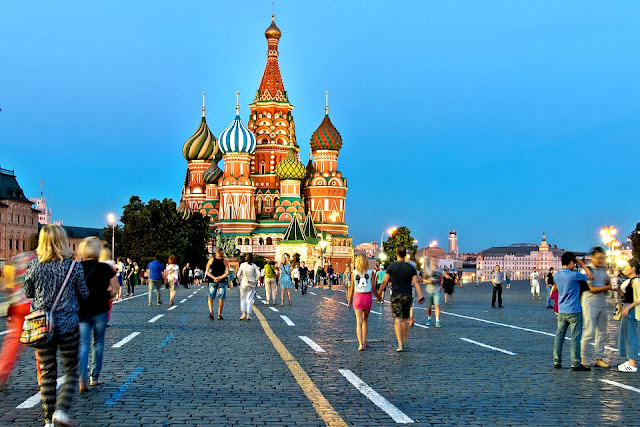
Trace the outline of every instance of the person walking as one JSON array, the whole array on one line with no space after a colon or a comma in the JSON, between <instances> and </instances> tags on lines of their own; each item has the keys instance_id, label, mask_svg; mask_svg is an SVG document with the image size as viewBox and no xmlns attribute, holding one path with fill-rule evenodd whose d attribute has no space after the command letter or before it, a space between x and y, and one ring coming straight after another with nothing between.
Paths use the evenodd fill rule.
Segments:
<instances>
[{"instance_id":1,"label":"person walking","mask_svg":"<svg viewBox=\"0 0 640 427\"><path fill-rule=\"evenodd\" d=\"M358 350L361 351L367 347L368 323L368 319L372 305L373 296L378 297L373 285L374 277L374 272L368 268L368 261L365 255L358 255L355 260L355 269L349 285L350 289L350 300L346 301L349 305L353 304L353 308L356 316L356 332L359 345Z\"/></svg>"},{"instance_id":2,"label":"person walking","mask_svg":"<svg viewBox=\"0 0 640 427\"><path fill-rule=\"evenodd\" d=\"M265 289L267 305L276 305L276 292L277 288L275 266L275 261L268 261L265 265L264 269L265 281Z\"/></svg>"},{"instance_id":3,"label":"person walking","mask_svg":"<svg viewBox=\"0 0 640 427\"><path fill-rule=\"evenodd\" d=\"M604 362L604 350L606 337L608 309L606 300L607 296L607 292L611 290L610 279L607 273L606 262L606 255L604 249L600 247L593 247L591 254L591 264L588 265L594 277L594 280L588 282L589 290L582 293L581 297L581 301L583 316L583 328L581 346L581 357L583 366L588 366L592 363L587 362L592 344L595 346L595 361L592 366L603 368L610 368L611 366Z\"/></svg>"},{"instance_id":4,"label":"person walking","mask_svg":"<svg viewBox=\"0 0 640 427\"><path fill-rule=\"evenodd\" d=\"M426 284L425 300L427 316L426 326L431 326L432 305L435 312L435 328L441 328L440 317L441 290L441 286L439 274L437 270L425 269L423 280Z\"/></svg>"},{"instance_id":5,"label":"person walking","mask_svg":"<svg viewBox=\"0 0 640 427\"><path fill-rule=\"evenodd\" d=\"M181 282L182 286L186 289L188 289L191 281L192 279L192 271L189 263L186 263L181 272Z\"/></svg>"},{"instance_id":6,"label":"person walking","mask_svg":"<svg viewBox=\"0 0 640 427\"><path fill-rule=\"evenodd\" d=\"M444 292L444 297L445 304L446 306L450 300L452 306L454 302L453 300L453 296L455 285L455 280L452 276L452 273L446 268L443 273L442 285Z\"/></svg>"},{"instance_id":7,"label":"person walking","mask_svg":"<svg viewBox=\"0 0 640 427\"><path fill-rule=\"evenodd\" d=\"M295 289L295 292L297 292L299 288L300 282L299 266L297 263L293 266L292 273L291 271Z\"/></svg>"},{"instance_id":8,"label":"person walking","mask_svg":"<svg viewBox=\"0 0 640 427\"><path fill-rule=\"evenodd\" d=\"M315 272L313 268L309 268L308 271L308 280L312 288L313 287L315 286L315 276L314 278Z\"/></svg>"},{"instance_id":9,"label":"person walking","mask_svg":"<svg viewBox=\"0 0 640 427\"><path fill-rule=\"evenodd\" d=\"M124 297L134 296L135 289L134 288L134 275L135 271L133 263L131 259L127 257L127 263L124 270L126 286L127 286L127 293Z\"/></svg>"},{"instance_id":10,"label":"person walking","mask_svg":"<svg viewBox=\"0 0 640 427\"><path fill-rule=\"evenodd\" d=\"M168 260L168 263L165 269L166 273L167 280L169 287L169 292L170 298L169 300L170 306L174 306L174 298L176 293L176 289L180 281L180 269L177 263L177 258L173 255L171 255Z\"/></svg>"},{"instance_id":11,"label":"person walking","mask_svg":"<svg viewBox=\"0 0 640 427\"><path fill-rule=\"evenodd\" d=\"M350 264L346 264L344 273L343 274L343 283L345 287L348 287L352 281L352 269ZM376 279L372 277L372 281ZM372 270L372 274L374 273ZM368 268L368 263L367 266Z\"/></svg>"},{"instance_id":12,"label":"person walking","mask_svg":"<svg viewBox=\"0 0 640 427\"><path fill-rule=\"evenodd\" d=\"M137 263L135 262L133 262L134 276L133 274L134 282L134 290L136 286L140 285L140 269Z\"/></svg>"},{"instance_id":13,"label":"person walking","mask_svg":"<svg viewBox=\"0 0 640 427\"><path fill-rule=\"evenodd\" d=\"M492 307L495 308L496 296L498 300L498 307L503 309L502 298L502 284L504 280L504 273L500 270L500 266L496 265L495 269L492 273L492 278L491 280L493 285L492 300Z\"/></svg>"},{"instance_id":14,"label":"person walking","mask_svg":"<svg viewBox=\"0 0 640 427\"><path fill-rule=\"evenodd\" d=\"M218 305L217 320L223 320L222 312L226 295L229 272L229 266L227 261L224 257L224 253L222 248L217 248L216 251L215 258L209 259L205 269L205 277L208 283L208 298L209 318L213 320L213 302L217 297L218 301Z\"/></svg>"},{"instance_id":15,"label":"person walking","mask_svg":"<svg viewBox=\"0 0 640 427\"><path fill-rule=\"evenodd\" d=\"M384 265L379 265L379 269L376 273L376 292L380 293L380 289L386 273ZM385 295L383 290L380 298L376 301L380 304L384 304L384 299Z\"/></svg>"},{"instance_id":16,"label":"person walking","mask_svg":"<svg viewBox=\"0 0 640 427\"><path fill-rule=\"evenodd\" d=\"M510 271L506 271L504 275L506 285L506 289L510 289L511 285L511 273Z\"/></svg>"},{"instance_id":17,"label":"person walking","mask_svg":"<svg viewBox=\"0 0 640 427\"><path fill-rule=\"evenodd\" d=\"M539 279L540 277L536 267L534 267L532 272L530 275L530 282L531 292L533 300L537 300L536 299L540 300L541 299L540 294L540 283Z\"/></svg>"},{"instance_id":18,"label":"person walking","mask_svg":"<svg viewBox=\"0 0 640 427\"><path fill-rule=\"evenodd\" d=\"M89 385L94 386L100 385L99 376L103 365L104 343L110 305L110 299L117 293L118 281L112 268L107 264L98 261L103 246L97 237L87 237L81 242L78 248L78 254L82 260L85 282L90 293L86 300L80 301L79 318L79 392L89 391ZM92 348L92 356L91 371L89 377L89 352Z\"/></svg>"},{"instance_id":19,"label":"person walking","mask_svg":"<svg viewBox=\"0 0 640 427\"><path fill-rule=\"evenodd\" d=\"M242 315L239 320L251 320L252 308L256 290L256 286L260 275L260 271L256 264L253 263L253 255L250 253L245 256L245 261L238 267L237 277L239 281L240 291L241 309Z\"/></svg>"},{"instance_id":20,"label":"person walking","mask_svg":"<svg viewBox=\"0 0 640 427\"><path fill-rule=\"evenodd\" d=\"M161 294L161 290L163 286L163 281L164 267L162 263L158 260L159 256L147 265L148 277L148 305L151 306L152 304L152 295L154 288L157 294L156 297L156 305L162 305Z\"/></svg>"},{"instance_id":21,"label":"person walking","mask_svg":"<svg viewBox=\"0 0 640 427\"><path fill-rule=\"evenodd\" d=\"M640 262L632 257L627 263L625 275L629 278L622 283L619 290L624 306L619 331L618 348L619 356L627 359L627 361L617 366L620 372L638 372L637 364L639 348L637 320L640 318L640 281L637 276L640 271Z\"/></svg>"},{"instance_id":22,"label":"person walking","mask_svg":"<svg viewBox=\"0 0 640 427\"><path fill-rule=\"evenodd\" d=\"M45 225L40 231L36 253L38 257L28 264L23 289L27 298L32 298L31 311L50 311L56 299L60 296L54 310L51 314L54 327L51 340L36 349L41 372L40 388L45 425L68 426L72 424L68 414L78 385L79 309L78 299L83 300L90 295L84 279L84 271L82 265L72 260L66 233L62 227L55 225ZM58 396L56 389L58 370L58 348L61 355L61 365L65 375L65 380L62 384Z\"/></svg>"},{"instance_id":23,"label":"person walking","mask_svg":"<svg viewBox=\"0 0 640 427\"><path fill-rule=\"evenodd\" d=\"M389 281L392 283L392 292L391 303L394 320L394 329L398 344L397 351L404 352L410 326L408 321L412 302L413 287L419 304L423 304L424 300L416 270L411 264L405 262L406 249L400 245L396 250L397 260L389 266L377 297L380 300Z\"/></svg>"},{"instance_id":24,"label":"person walking","mask_svg":"<svg viewBox=\"0 0 640 427\"><path fill-rule=\"evenodd\" d=\"M292 287L291 268L290 270L289 258L288 254L284 254L280 267L280 276L279 283L281 295L281 306L284 305L284 300L285 290L288 297L289 305L292 305L291 295L290 291Z\"/></svg>"},{"instance_id":25,"label":"person walking","mask_svg":"<svg viewBox=\"0 0 640 427\"><path fill-rule=\"evenodd\" d=\"M308 284L309 279L308 274L309 276L309 270L306 266L306 262L302 262L302 266L299 268L301 287L301 294L306 296Z\"/></svg>"},{"instance_id":26,"label":"person walking","mask_svg":"<svg viewBox=\"0 0 640 427\"><path fill-rule=\"evenodd\" d=\"M558 369L562 368L562 351L567 329L571 328L571 371L590 371L590 367L585 367L581 362L581 344L583 320L582 309L580 302L580 281L594 280L594 276L586 265L571 252L566 252L561 256L562 267L554 276L555 283L553 288L558 290L559 306L557 321L557 329L554 342L553 355L554 368ZM576 264L583 268L586 274L574 271Z\"/></svg>"},{"instance_id":27,"label":"person walking","mask_svg":"<svg viewBox=\"0 0 640 427\"><path fill-rule=\"evenodd\" d=\"M546 276L545 280L547 288L547 299L546 304L547 308L551 309L554 308L554 302L552 298L551 297L551 290L554 284L554 280L553 277L554 271L555 271L553 267L551 267L548 274Z\"/></svg>"}]
</instances>

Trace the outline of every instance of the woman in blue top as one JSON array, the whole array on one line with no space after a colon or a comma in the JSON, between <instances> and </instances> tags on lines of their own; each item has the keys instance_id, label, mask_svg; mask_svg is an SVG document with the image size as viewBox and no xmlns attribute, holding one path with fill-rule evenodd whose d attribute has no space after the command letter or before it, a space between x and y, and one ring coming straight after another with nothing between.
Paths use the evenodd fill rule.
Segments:
<instances>
[{"instance_id":1,"label":"woman in blue top","mask_svg":"<svg viewBox=\"0 0 640 427\"><path fill-rule=\"evenodd\" d=\"M280 268L280 276L279 283L281 290L281 306L284 305L284 295L286 291L288 297L289 305L292 305L291 295L290 291L293 285L291 275L291 270L289 262L289 256L285 252Z\"/></svg>"}]
</instances>

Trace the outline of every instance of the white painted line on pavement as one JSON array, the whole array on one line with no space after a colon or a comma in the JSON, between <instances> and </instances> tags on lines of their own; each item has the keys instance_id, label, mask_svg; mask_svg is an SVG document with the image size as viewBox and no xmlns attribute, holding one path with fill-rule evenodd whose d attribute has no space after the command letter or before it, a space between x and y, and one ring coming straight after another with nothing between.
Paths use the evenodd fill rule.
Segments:
<instances>
[{"instance_id":1,"label":"white painted line on pavement","mask_svg":"<svg viewBox=\"0 0 640 427\"><path fill-rule=\"evenodd\" d=\"M38 392L17 406L16 405L16 409L27 409L31 408L35 406L41 402L41 394L42 393ZM57 384L56 388L60 387L64 381L66 376L62 375L64 376L57 378Z\"/></svg>"},{"instance_id":2,"label":"white painted line on pavement","mask_svg":"<svg viewBox=\"0 0 640 427\"><path fill-rule=\"evenodd\" d=\"M160 314L160 315L155 316L148 321L148 323L153 323L160 319L160 318L164 316L164 314Z\"/></svg>"},{"instance_id":3,"label":"white painted line on pavement","mask_svg":"<svg viewBox=\"0 0 640 427\"><path fill-rule=\"evenodd\" d=\"M147 292L133 296L121 299L117 301L113 301L113 304L116 304L125 301L143 296L148 294L150 292Z\"/></svg>"},{"instance_id":4,"label":"white painted line on pavement","mask_svg":"<svg viewBox=\"0 0 640 427\"><path fill-rule=\"evenodd\" d=\"M298 337L302 340L312 348L315 352L322 353L326 353L326 351L320 346L308 337L306 336L300 336Z\"/></svg>"},{"instance_id":5,"label":"white painted line on pavement","mask_svg":"<svg viewBox=\"0 0 640 427\"><path fill-rule=\"evenodd\" d=\"M408 423L414 423L414 420L409 417L370 387L351 371L344 369L340 369L339 372L354 386L365 396L386 413L397 423L407 424Z\"/></svg>"},{"instance_id":6,"label":"white painted line on pavement","mask_svg":"<svg viewBox=\"0 0 640 427\"><path fill-rule=\"evenodd\" d=\"M317 294L311 291L308 292L311 294L317 296Z\"/></svg>"},{"instance_id":7,"label":"white painted line on pavement","mask_svg":"<svg viewBox=\"0 0 640 427\"><path fill-rule=\"evenodd\" d=\"M166 310L171 311L177 308L179 306L175 305L173 306L168 308L168 309Z\"/></svg>"},{"instance_id":8,"label":"white painted line on pavement","mask_svg":"<svg viewBox=\"0 0 640 427\"><path fill-rule=\"evenodd\" d=\"M185 299L183 299L179 302L182 303L183 303L187 301L186 297Z\"/></svg>"},{"instance_id":9,"label":"white painted line on pavement","mask_svg":"<svg viewBox=\"0 0 640 427\"><path fill-rule=\"evenodd\" d=\"M274 307L269 307L269 309L275 312L279 312L279 310Z\"/></svg>"},{"instance_id":10,"label":"white painted line on pavement","mask_svg":"<svg viewBox=\"0 0 640 427\"><path fill-rule=\"evenodd\" d=\"M338 303L348 307L348 304L341 301L337 301L340 302Z\"/></svg>"},{"instance_id":11,"label":"white painted line on pavement","mask_svg":"<svg viewBox=\"0 0 640 427\"><path fill-rule=\"evenodd\" d=\"M417 323L414 323L414 326L417 326L422 328L429 329L429 327L428 326Z\"/></svg>"},{"instance_id":12,"label":"white painted line on pavement","mask_svg":"<svg viewBox=\"0 0 640 427\"><path fill-rule=\"evenodd\" d=\"M604 379L600 379L600 381L608 384L616 386L621 388L639 393L640 393L640 389L610 380Z\"/></svg>"},{"instance_id":13,"label":"white painted line on pavement","mask_svg":"<svg viewBox=\"0 0 640 427\"><path fill-rule=\"evenodd\" d=\"M134 332L129 335L118 342L111 347L114 348L119 348L123 346L123 345L127 343L140 334L140 332Z\"/></svg>"},{"instance_id":14,"label":"white painted line on pavement","mask_svg":"<svg viewBox=\"0 0 640 427\"><path fill-rule=\"evenodd\" d=\"M288 326L295 326L295 325L287 316L283 315L279 316L283 319Z\"/></svg>"},{"instance_id":15,"label":"white painted line on pavement","mask_svg":"<svg viewBox=\"0 0 640 427\"><path fill-rule=\"evenodd\" d=\"M324 299L333 301L333 299L331 298L325 297L323 296Z\"/></svg>"},{"instance_id":16,"label":"white painted line on pavement","mask_svg":"<svg viewBox=\"0 0 640 427\"><path fill-rule=\"evenodd\" d=\"M344 290L338 289L338 291L345 293L347 292Z\"/></svg>"},{"instance_id":17,"label":"white painted line on pavement","mask_svg":"<svg viewBox=\"0 0 640 427\"><path fill-rule=\"evenodd\" d=\"M193 296L193 294L192 294L187 297L188 298L192 298Z\"/></svg>"},{"instance_id":18,"label":"white painted line on pavement","mask_svg":"<svg viewBox=\"0 0 640 427\"><path fill-rule=\"evenodd\" d=\"M261 299L260 300L261 302L266 305L267 303L265 300Z\"/></svg>"},{"instance_id":19,"label":"white painted line on pavement","mask_svg":"<svg viewBox=\"0 0 640 427\"><path fill-rule=\"evenodd\" d=\"M256 296L258 299L262 299L261 296L257 295Z\"/></svg>"},{"instance_id":20,"label":"white painted line on pavement","mask_svg":"<svg viewBox=\"0 0 640 427\"><path fill-rule=\"evenodd\" d=\"M3 335L7 334L13 331L13 329L10 329L0 332L0 336Z\"/></svg>"},{"instance_id":21,"label":"white painted line on pavement","mask_svg":"<svg viewBox=\"0 0 640 427\"><path fill-rule=\"evenodd\" d=\"M380 315L383 313L375 311L374 310L370 310L371 313L374 313Z\"/></svg>"},{"instance_id":22,"label":"white painted line on pavement","mask_svg":"<svg viewBox=\"0 0 640 427\"><path fill-rule=\"evenodd\" d=\"M465 338L459 338L462 340L482 347L496 351L497 351L510 355L516 355L516 353L506 350L495 347L479 342L475 341Z\"/></svg>"}]
</instances>

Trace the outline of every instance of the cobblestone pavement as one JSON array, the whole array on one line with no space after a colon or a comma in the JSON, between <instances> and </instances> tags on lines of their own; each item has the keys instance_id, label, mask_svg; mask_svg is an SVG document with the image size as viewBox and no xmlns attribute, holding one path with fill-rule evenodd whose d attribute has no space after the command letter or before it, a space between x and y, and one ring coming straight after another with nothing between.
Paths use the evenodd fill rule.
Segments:
<instances>
[{"instance_id":1,"label":"cobblestone pavement","mask_svg":"<svg viewBox=\"0 0 640 427\"><path fill-rule=\"evenodd\" d=\"M390 306L374 304L370 318L369 349L358 353L353 311L344 305L345 292L312 288L305 297L293 291L294 304L270 308L256 298L257 313L251 321L240 321L238 289L229 290L222 320L208 320L206 288L179 289L176 309L148 304L144 293L116 304L106 338L104 366L101 379L105 384L77 397L71 413L79 426L160 425L289 425L388 425L412 421L417 425L605 425L635 424L640 405L640 376L596 368L586 373L552 369L552 349L556 323L553 311L545 308L545 300L532 301L527 283L516 283L503 293L504 309L491 309L491 284L471 285L455 289L455 305L443 306L442 328L412 327L406 353L397 353ZM27 348L9 380L10 389L0 395L0 425L31 426L44 425L35 375L35 359L32 350ZM622 361L616 354L618 322L610 321L606 360L614 366ZM424 325L426 316L423 306L416 310L416 323ZM140 333L118 348L111 347L136 331ZM564 360L568 367L570 341L565 341ZM6 329L4 318L0 323L0 333ZM258 288L258 295L264 298L264 288ZM263 317L268 325L264 328L258 317Z\"/></svg>"}]
</instances>

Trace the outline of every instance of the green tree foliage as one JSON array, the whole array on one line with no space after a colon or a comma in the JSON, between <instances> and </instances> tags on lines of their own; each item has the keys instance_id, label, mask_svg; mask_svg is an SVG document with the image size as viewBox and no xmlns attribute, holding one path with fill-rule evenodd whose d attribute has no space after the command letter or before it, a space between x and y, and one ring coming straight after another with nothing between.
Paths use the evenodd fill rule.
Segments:
<instances>
[{"instance_id":1,"label":"green tree foliage","mask_svg":"<svg viewBox=\"0 0 640 427\"><path fill-rule=\"evenodd\" d=\"M632 254L634 258L640 260L640 223L637 223L637 224L633 232L630 233L629 240L631 241L632 245Z\"/></svg>"},{"instance_id":2,"label":"green tree foliage","mask_svg":"<svg viewBox=\"0 0 640 427\"><path fill-rule=\"evenodd\" d=\"M170 255L176 255L179 265L184 265L187 261L194 267L204 268L207 258L206 244L208 233L208 218L204 217L198 212L194 213L186 220L177 212L176 203L169 199L160 200L152 199L145 204L138 196L132 196L128 204L123 207L123 211L120 221L123 225L115 228L116 257L129 257L144 266L156 257L165 263ZM107 247L111 248L111 227L106 227L104 233L104 237Z\"/></svg>"},{"instance_id":3,"label":"green tree foliage","mask_svg":"<svg viewBox=\"0 0 640 427\"><path fill-rule=\"evenodd\" d=\"M418 246L414 243L414 239L411 235L409 228L402 226L397 229L383 244L383 253L386 253L387 258L384 262L385 267L397 260L396 255L396 248L403 245L414 261Z\"/></svg>"}]
</instances>

